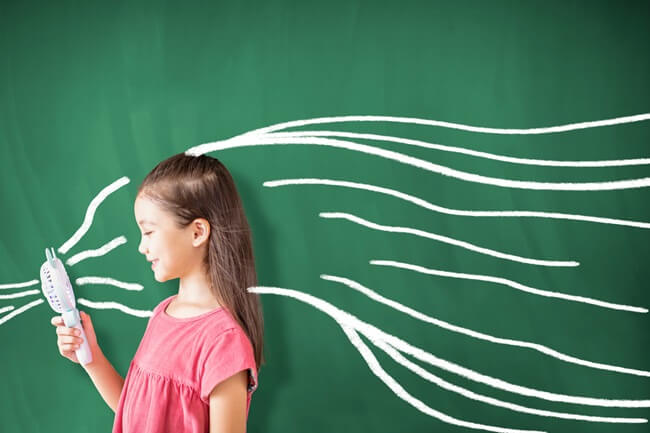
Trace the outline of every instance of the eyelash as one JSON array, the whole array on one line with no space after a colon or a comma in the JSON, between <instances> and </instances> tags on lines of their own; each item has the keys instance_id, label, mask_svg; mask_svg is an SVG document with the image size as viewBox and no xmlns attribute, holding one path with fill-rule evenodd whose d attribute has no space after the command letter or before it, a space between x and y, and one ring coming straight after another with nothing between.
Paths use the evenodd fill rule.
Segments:
<instances>
[{"instance_id":1,"label":"eyelash","mask_svg":"<svg viewBox=\"0 0 650 433\"><path fill-rule=\"evenodd\" d=\"M153 232L151 232L151 230L150 232L145 232L144 235L148 235Z\"/></svg>"}]
</instances>

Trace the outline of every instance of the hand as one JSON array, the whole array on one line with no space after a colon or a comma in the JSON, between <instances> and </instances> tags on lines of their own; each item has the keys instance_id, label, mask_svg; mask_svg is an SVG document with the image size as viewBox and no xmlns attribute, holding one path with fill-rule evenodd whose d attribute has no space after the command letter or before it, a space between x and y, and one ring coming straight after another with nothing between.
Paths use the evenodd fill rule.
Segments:
<instances>
[{"instance_id":1,"label":"hand","mask_svg":"<svg viewBox=\"0 0 650 433\"><path fill-rule=\"evenodd\" d=\"M56 332L58 336L57 343L58 348L61 355L75 363L80 363L76 355L75 351L79 349L83 341L79 329L66 327L64 322L62 316L56 316L51 319L51 324L56 327ZM92 322L90 316L84 312L80 312L82 324L89 346L94 361L87 365L92 364L98 357L98 355L101 351L98 345Z\"/></svg>"}]
</instances>

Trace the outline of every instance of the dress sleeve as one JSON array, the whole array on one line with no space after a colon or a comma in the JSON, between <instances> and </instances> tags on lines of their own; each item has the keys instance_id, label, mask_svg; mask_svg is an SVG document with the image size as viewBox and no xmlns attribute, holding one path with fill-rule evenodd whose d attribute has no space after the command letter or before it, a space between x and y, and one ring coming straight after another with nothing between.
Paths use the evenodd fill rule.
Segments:
<instances>
[{"instance_id":1,"label":"dress sleeve","mask_svg":"<svg viewBox=\"0 0 650 433\"><path fill-rule=\"evenodd\" d=\"M203 371L200 378L200 397L205 403L209 403L209 396L214 387L226 379L243 370L248 370L248 386L247 390L250 394L256 389L258 384L257 371L252 345L244 332L239 329L232 328L225 331L218 336L216 341L208 353L203 367Z\"/></svg>"}]
</instances>

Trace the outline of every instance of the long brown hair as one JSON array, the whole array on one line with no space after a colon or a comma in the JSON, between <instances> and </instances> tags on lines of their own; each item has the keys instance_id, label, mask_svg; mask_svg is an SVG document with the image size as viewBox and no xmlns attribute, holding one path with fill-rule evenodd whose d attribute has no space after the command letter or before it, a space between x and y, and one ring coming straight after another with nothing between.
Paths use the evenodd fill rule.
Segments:
<instances>
[{"instance_id":1,"label":"long brown hair","mask_svg":"<svg viewBox=\"0 0 650 433\"><path fill-rule=\"evenodd\" d=\"M222 306L229 311L246 333L252 344L258 371L265 362L263 352L263 336L264 328L261 302L258 294L248 292L247 288L258 285L254 259L251 232L238 191L228 169L217 159L206 155L192 156L180 153L160 162L144 179L138 189L136 196L143 195L157 203L162 209L175 216L177 226L181 229L186 227L197 218L205 218L210 224L208 249L203 261L211 282L210 289Z\"/></svg>"}]
</instances>

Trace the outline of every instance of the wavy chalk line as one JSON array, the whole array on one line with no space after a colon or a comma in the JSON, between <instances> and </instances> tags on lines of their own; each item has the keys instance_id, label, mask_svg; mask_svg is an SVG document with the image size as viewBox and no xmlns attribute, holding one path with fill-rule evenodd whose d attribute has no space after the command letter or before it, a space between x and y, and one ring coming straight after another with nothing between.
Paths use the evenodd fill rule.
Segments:
<instances>
[{"instance_id":1,"label":"wavy chalk line","mask_svg":"<svg viewBox=\"0 0 650 433\"><path fill-rule=\"evenodd\" d=\"M152 316L152 310L140 310L131 308L119 303L112 301L101 302L93 301L88 300L84 298L77 299L77 303L91 308L98 309L115 309L127 314L137 317L143 318Z\"/></svg>"},{"instance_id":2,"label":"wavy chalk line","mask_svg":"<svg viewBox=\"0 0 650 433\"><path fill-rule=\"evenodd\" d=\"M642 113L642 114L592 121L581 122L548 127L542 127L518 129L512 128L494 128L480 127L464 124L425 119L391 116L360 115L334 116L306 119L284 122L253 130L235 137L251 134L262 134L295 127L302 127L308 125L347 122L377 122L404 123L439 127L489 134L522 135L530 135L545 134L570 131L645 121L650 119L650 113Z\"/></svg>"},{"instance_id":3,"label":"wavy chalk line","mask_svg":"<svg viewBox=\"0 0 650 433\"><path fill-rule=\"evenodd\" d=\"M310 305L327 314L337 321L342 326L350 326L372 340L382 340L394 348L410 355L424 362L474 381L499 389L521 395L551 401L591 406L639 408L650 407L650 400L629 400L596 398L568 395L548 392L513 384L500 379L481 374L469 369L437 357L430 353L411 345L400 339L382 331L374 326L367 323L321 299L300 291L275 287L256 286L248 288L248 292L262 294L274 294L294 298Z\"/></svg>"},{"instance_id":4,"label":"wavy chalk line","mask_svg":"<svg viewBox=\"0 0 650 433\"><path fill-rule=\"evenodd\" d=\"M4 295L0 295L0 300L18 298L33 295L37 295L41 293L41 291L39 290L31 290L27 291L10 294Z\"/></svg>"},{"instance_id":5,"label":"wavy chalk line","mask_svg":"<svg viewBox=\"0 0 650 433\"><path fill-rule=\"evenodd\" d=\"M473 183L509 188L532 190L579 191L598 191L640 188L650 186L650 177L644 178L599 182L546 182L522 181L484 176L453 169L424 160L381 148L339 140L323 138L306 138L302 137L270 138L265 136L245 135L235 139L231 139L198 145L187 150L185 154L195 156L211 152L234 148L254 146L298 144L311 144L341 148L377 156L453 178Z\"/></svg>"},{"instance_id":6,"label":"wavy chalk line","mask_svg":"<svg viewBox=\"0 0 650 433\"><path fill-rule=\"evenodd\" d=\"M592 222L596 223L626 226L646 229L650 229L650 223L627 220L582 215L548 212L526 211L483 211L461 210L442 207L429 202L420 198L391 189L368 184L337 180L313 178L295 178L291 179L282 179L267 181L263 182L263 186L270 187L276 187L290 185L321 185L338 186L371 191L395 197L409 202L426 209L444 214L459 216L480 217L530 217L556 219Z\"/></svg>"},{"instance_id":7,"label":"wavy chalk line","mask_svg":"<svg viewBox=\"0 0 650 433\"><path fill-rule=\"evenodd\" d=\"M634 312L639 313L648 313L648 309L645 308L607 302L581 296L571 295L559 292L549 291L535 288L524 285L515 281L499 277L475 274L460 273L431 269L407 263L387 260L371 260L369 263L373 265L388 266L411 270L425 274L462 279L485 281L508 286L517 290L541 296L561 299L588 304L610 309Z\"/></svg>"},{"instance_id":8,"label":"wavy chalk line","mask_svg":"<svg viewBox=\"0 0 650 433\"><path fill-rule=\"evenodd\" d=\"M110 285L128 290L135 291L139 291L143 290L143 285L136 283L126 283L112 278L89 276L85 277L80 277L75 280L75 284L80 285L85 285L89 284L98 285Z\"/></svg>"},{"instance_id":9,"label":"wavy chalk line","mask_svg":"<svg viewBox=\"0 0 650 433\"><path fill-rule=\"evenodd\" d=\"M446 381L434 375L408 360L389 345L380 340L370 340L397 362L427 380L446 390L462 395L463 397L498 407L502 407L513 411L547 417L593 422L610 423L646 423L648 419L640 418L624 418L589 416L584 415L535 409L507 402L476 393ZM396 395L423 412L451 424L490 431L499 431L500 427L486 426L478 424L474 427L462 425L466 422L452 418L448 420L441 417L438 412L408 394L401 386L394 387L384 378L394 381L383 369L368 347L364 343L353 328L342 324L343 329L351 342L361 354L371 371L381 379Z\"/></svg>"},{"instance_id":10,"label":"wavy chalk line","mask_svg":"<svg viewBox=\"0 0 650 433\"><path fill-rule=\"evenodd\" d=\"M0 289L8 289L17 288L28 287L39 284L40 282L41 281L34 279L36 280L31 280L26 282L14 283L4 284L0 284Z\"/></svg>"},{"instance_id":11,"label":"wavy chalk line","mask_svg":"<svg viewBox=\"0 0 650 433\"><path fill-rule=\"evenodd\" d=\"M5 313L5 312L13 310L15 307L10 305L10 306L0 308L0 314Z\"/></svg>"},{"instance_id":12,"label":"wavy chalk line","mask_svg":"<svg viewBox=\"0 0 650 433\"><path fill-rule=\"evenodd\" d=\"M45 302L43 299L38 299L27 304L12 311L4 316L0 318L0 325L5 323L12 318L24 312Z\"/></svg>"},{"instance_id":13,"label":"wavy chalk line","mask_svg":"<svg viewBox=\"0 0 650 433\"><path fill-rule=\"evenodd\" d=\"M439 420L449 424L474 429L502 433L540 433L539 431L529 430L523 430L493 426L466 421L455 418L434 409L425 404L411 395L383 369L368 347L363 343L358 335L351 326L341 324L341 327L350 341L358 350L368 365L372 373L378 377L400 398L422 412Z\"/></svg>"},{"instance_id":14,"label":"wavy chalk line","mask_svg":"<svg viewBox=\"0 0 650 433\"><path fill-rule=\"evenodd\" d=\"M407 233L449 244L482 254L506 260L522 263L541 266L570 267L574 267L580 264L575 261L557 261L533 259L505 253L490 249L477 246L467 242L444 236L416 229L397 226L388 226L377 224L351 214L339 212L320 212L319 217L333 219L338 218L343 219L377 230L398 233Z\"/></svg>"},{"instance_id":15,"label":"wavy chalk line","mask_svg":"<svg viewBox=\"0 0 650 433\"><path fill-rule=\"evenodd\" d=\"M127 239L123 236L119 236L110 241L97 249L83 251L76 254L69 258L66 262L67 265L71 266L76 264L80 262L85 259L92 257L99 257L104 255L121 245L127 243Z\"/></svg>"},{"instance_id":16,"label":"wavy chalk line","mask_svg":"<svg viewBox=\"0 0 650 433\"><path fill-rule=\"evenodd\" d=\"M128 177L124 176L115 181L104 188L100 192L96 197L94 197L88 207L81 226L77 230L58 250L62 254L67 253L83 236L87 232L91 225L97 208L108 196L130 182Z\"/></svg>"},{"instance_id":17,"label":"wavy chalk line","mask_svg":"<svg viewBox=\"0 0 650 433\"><path fill-rule=\"evenodd\" d=\"M362 285L357 282L347 278L328 275L321 275L321 279L337 282L345 285L359 292L376 301L408 315L421 321L426 322L447 330L481 340L493 343L531 349L559 360L569 363L577 365L585 366L590 368L646 377L650 377L650 372L642 370L626 368L612 365L584 360L555 350L541 344L525 341L498 337L458 326L424 314L380 295L372 290Z\"/></svg>"},{"instance_id":18,"label":"wavy chalk line","mask_svg":"<svg viewBox=\"0 0 650 433\"><path fill-rule=\"evenodd\" d=\"M646 165L650 164L650 158L641 158L616 160L582 161L543 160L537 159L521 158L501 155L468 149L460 147L436 144L418 140L383 135L363 133L356 133L333 131L299 131L295 132L277 132L264 134L264 136L277 138L284 137L333 137L356 138L378 141L384 141L410 145L430 149L473 156L481 158L522 165L583 168L592 167L612 167Z\"/></svg>"}]
</instances>

